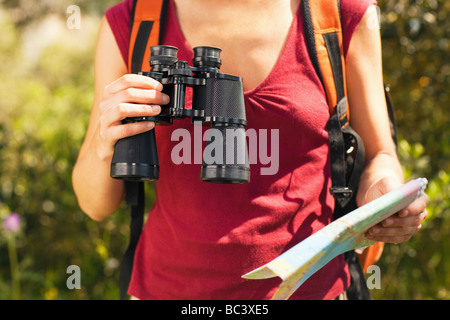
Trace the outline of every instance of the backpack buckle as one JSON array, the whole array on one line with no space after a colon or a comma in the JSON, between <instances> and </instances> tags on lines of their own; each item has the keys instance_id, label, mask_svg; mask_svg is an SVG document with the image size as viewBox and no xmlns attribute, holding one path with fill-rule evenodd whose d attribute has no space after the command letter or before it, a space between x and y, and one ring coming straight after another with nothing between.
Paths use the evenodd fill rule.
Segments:
<instances>
[{"instance_id":1,"label":"backpack buckle","mask_svg":"<svg viewBox=\"0 0 450 320\"><path fill-rule=\"evenodd\" d=\"M353 193L352 190L347 187L331 187L330 190L331 193L335 199L351 198Z\"/></svg>"}]
</instances>

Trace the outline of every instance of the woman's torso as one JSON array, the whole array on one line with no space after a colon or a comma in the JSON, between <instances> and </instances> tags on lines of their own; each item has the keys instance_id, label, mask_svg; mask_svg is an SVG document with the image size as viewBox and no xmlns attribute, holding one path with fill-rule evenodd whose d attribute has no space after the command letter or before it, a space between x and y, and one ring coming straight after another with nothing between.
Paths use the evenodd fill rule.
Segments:
<instances>
[{"instance_id":1,"label":"woman's torso","mask_svg":"<svg viewBox=\"0 0 450 320\"><path fill-rule=\"evenodd\" d=\"M243 90L247 91L254 88L268 76L283 50L291 25L299 4L299 0L283 1L277 0L247 1L233 0L224 2L220 1L196 0L174 0L177 17L180 27L187 42L193 47L204 45L215 46L222 49L221 57L223 62L222 72L242 76L245 80Z\"/></svg>"},{"instance_id":2,"label":"woman's torso","mask_svg":"<svg viewBox=\"0 0 450 320\"><path fill-rule=\"evenodd\" d=\"M200 181L200 163L174 165L170 154L179 142L172 139L174 130L185 129L194 140L195 133L189 119L175 121L173 126L157 126L156 131L160 169L155 205L150 212L136 252L135 266L129 292L140 299L262 299L271 297L279 283L277 279L257 281L241 279L243 274L269 261L329 223L335 202L329 192L330 182L328 137L326 126L329 116L324 92L311 64L303 36L303 26L297 1L175 1L176 6L170 1L162 44L179 47L178 58L190 62L193 57L192 48L198 45L216 46L222 48L222 72L243 76L247 122L247 130L253 130L258 140L256 163L251 164L250 183L242 185L218 185ZM292 297L296 299L314 298L332 298L340 294L348 284L349 279L342 256L338 257L311 277ZM271 174L262 174L262 169L269 167L261 151L265 147L270 152L273 146L272 160L277 162L277 171ZM360 1L347 0L342 12L348 11L351 5L364 2L359 8L353 7L361 18L370 0ZM358 20L344 20L344 27L353 31ZM126 49L121 46L126 62ZM191 96L185 102L191 105Z\"/></svg>"}]
</instances>

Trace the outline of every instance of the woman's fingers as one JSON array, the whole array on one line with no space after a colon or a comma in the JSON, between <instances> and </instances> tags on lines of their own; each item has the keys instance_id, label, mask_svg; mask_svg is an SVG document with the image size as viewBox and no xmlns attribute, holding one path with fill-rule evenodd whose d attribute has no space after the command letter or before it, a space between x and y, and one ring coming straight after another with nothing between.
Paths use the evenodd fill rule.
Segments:
<instances>
[{"instance_id":1,"label":"woman's fingers","mask_svg":"<svg viewBox=\"0 0 450 320\"><path fill-rule=\"evenodd\" d=\"M154 128L155 124L151 121L140 121L138 122L130 123L113 126L109 127L107 130L100 132L102 139L110 141L116 141L123 138L132 136L143 133L150 130Z\"/></svg>"},{"instance_id":2,"label":"woman's fingers","mask_svg":"<svg viewBox=\"0 0 450 320\"><path fill-rule=\"evenodd\" d=\"M141 105L129 103L122 103L103 113L100 117L100 134L103 140L113 141L130 136L142 133L149 130L153 129L154 123L150 121L142 121L126 124L122 124L120 121L128 117L134 117L155 116L159 114L161 110L161 107L157 105Z\"/></svg>"},{"instance_id":3,"label":"woman's fingers","mask_svg":"<svg viewBox=\"0 0 450 320\"><path fill-rule=\"evenodd\" d=\"M105 112L112 108L124 103L132 103L150 105L164 105L168 103L170 99L169 96L159 91L154 90L131 88L127 88L123 90L104 98L104 99L100 104L100 108L102 112Z\"/></svg>"},{"instance_id":4,"label":"woman's fingers","mask_svg":"<svg viewBox=\"0 0 450 320\"><path fill-rule=\"evenodd\" d=\"M384 227L394 228L395 227L415 227L421 224L424 219L425 219L426 215L426 210L417 215L411 216L399 217L401 216L393 216L388 218L381 223L381 226Z\"/></svg>"},{"instance_id":5,"label":"woman's fingers","mask_svg":"<svg viewBox=\"0 0 450 320\"><path fill-rule=\"evenodd\" d=\"M426 205L428 200L428 196L425 194L419 198L414 201L409 205L398 213L400 217L412 216L420 214L426 209Z\"/></svg>"},{"instance_id":6,"label":"woman's fingers","mask_svg":"<svg viewBox=\"0 0 450 320\"><path fill-rule=\"evenodd\" d=\"M101 126L108 127L114 124L118 124L122 120L129 117L136 117L155 116L159 114L162 108L158 105L147 105L128 103L121 103L112 107L101 115L100 118Z\"/></svg>"},{"instance_id":7,"label":"woman's fingers","mask_svg":"<svg viewBox=\"0 0 450 320\"><path fill-rule=\"evenodd\" d=\"M121 122L126 118L137 117L149 117L158 115L161 111L160 105L165 105L169 103L170 97L162 92L163 87L161 83L149 77L133 74L128 74L119 78L104 88L102 99L99 105L100 112L99 119L99 149L105 158L112 154L114 147L118 140L131 136L143 133L154 128L155 124L151 121L141 121L125 124Z\"/></svg>"},{"instance_id":8,"label":"woman's fingers","mask_svg":"<svg viewBox=\"0 0 450 320\"><path fill-rule=\"evenodd\" d=\"M161 83L152 78L145 76L134 74L126 74L105 87L104 91L105 95L117 93L124 90L128 88L138 88L142 89L162 91L163 87Z\"/></svg>"},{"instance_id":9,"label":"woman's fingers","mask_svg":"<svg viewBox=\"0 0 450 320\"><path fill-rule=\"evenodd\" d=\"M102 113L106 112L112 108L115 108L121 104L132 103L148 105L164 105L168 103L170 99L169 96L161 92L162 88L162 84L159 82L149 77L133 74L128 74L121 77L105 87L102 99L100 103L100 109Z\"/></svg>"},{"instance_id":10,"label":"woman's fingers","mask_svg":"<svg viewBox=\"0 0 450 320\"><path fill-rule=\"evenodd\" d=\"M407 207L396 214L386 219L377 225L369 229L366 234L366 238L369 240L393 243L400 243L408 240L422 227L422 223L427 216L426 205L427 199L425 195L416 200Z\"/></svg>"}]
</instances>

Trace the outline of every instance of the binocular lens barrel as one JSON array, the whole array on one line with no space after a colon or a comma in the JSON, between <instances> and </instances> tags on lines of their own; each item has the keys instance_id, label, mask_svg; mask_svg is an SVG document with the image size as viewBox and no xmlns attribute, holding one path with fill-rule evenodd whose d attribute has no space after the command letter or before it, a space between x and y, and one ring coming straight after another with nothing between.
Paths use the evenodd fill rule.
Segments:
<instances>
[{"instance_id":1,"label":"binocular lens barrel","mask_svg":"<svg viewBox=\"0 0 450 320\"><path fill-rule=\"evenodd\" d=\"M114 178L131 181L151 181L159 179L159 164L156 145L155 132L153 129L144 133L119 140L116 144L112 161L110 175Z\"/></svg>"},{"instance_id":2,"label":"binocular lens barrel","mask_svg":"<svg viewBox=\"0 0 450 320\"><path fill-rule=\"evenodd\" d=\"M164 46L160 45L158 46L154 46L150 47L150 53L149 63L153 71L160 71L158 67L159 66L167 68L174 64L178 60L177 57L178 48L170 46Z\"/></svg>"},{"instance_id":3,"label":"binocular lens barrel","mask_svg":"<svg viewBox=\"0 0 450 320\"><path fill-rule=\"evenodd\" d=\"M244 128L246 124L245 109L243 94L242 79L236 76L225 74L218 71L221 65L220 48L205 46L194 48L193 68L185 62L177 59L178 48L170 46L159 45L150 47L151 55L149 61L152 71L140 73L153 78L162 83L164 87L163 92L169 95L171 100L169 104L162 107L161 115L153 117L127 118L122 122L127 123L141 121L154 121L158 124L171 124L174 119L179 119L190 116L193 121L211 122L209 141L205 147L200 178L204 181L219 183L230 183L237 184L249 182L250 170L248 159L246 137ZM159 164L155 134L155 129L141 134L119 140L116 144L111 166L111 177L124 180L135 181L149 181L159 179ZM190 85L193 89L193 104L190 110L185 108L185 87Z\"/></svg>"},{"instance_id":4,"label":"binocular lens barrel","mask_svg":"<svg viewBox=\"0 0 450 320\"><path fill-rule=\"evenodd\" d=\"M203 162L201 170L201 180L209 182L218 183L238 184L247 183L250 177L250 169L248 157L245 129L242 125L232 125L220 123L218 124L213 124L209 130L208 142L205 148L203 158Z\"/></svg>"},{"instance_id":5,"label":"binocular lens barrel","mask_svg":"<svg viewBox=\"0 0 450 320\"><path fill-rule=\"evenodd\" d=\"M193 63L194 67L197 67L208 66L220 68L221 64L220 54L222 50L220 48L207 46L199 46L201 47L196 47L192 50L194 50L194 56Z\"/></svg>"}]
</instances>

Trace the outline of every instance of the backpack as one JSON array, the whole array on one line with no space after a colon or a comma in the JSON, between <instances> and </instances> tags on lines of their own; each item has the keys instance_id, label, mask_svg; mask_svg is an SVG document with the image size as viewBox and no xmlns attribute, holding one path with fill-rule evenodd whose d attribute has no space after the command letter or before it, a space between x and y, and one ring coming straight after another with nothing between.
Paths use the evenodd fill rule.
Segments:
<instances>
[{"instance_id":1,"label":"backpack","mask_svg":"<svg viewBox=\"0 0 450 320\"><path fill-rule=\"evenodd\" d=\"M335 211L332 218L336 219L357 208L355 200L359 181L365 162L363 141L349 125L349 110L346 96L345 63L340 15L340 0L302 0L301 3L306 43L313 66L324 88L330 112L330 117L327 127L330 143L330 157L332 186L330 190L335 200ZM169 0L134 0L130 18L130 36L128 70L131 74L150 70L148 62L150 54L149 47L160 43L164 21ZM144 183L126 181L126 200L131 210L130 240L121 265L119 281L121 299L125 298L132 272L135 249L142 229L145 203L144 194ZM348 299L371 299L365 280L364 274L369 266L375 263L382 254L384 243L377 242L365 249L361 255L351 251L345 253L345 259L349 267L351 278L351 284L347 291ZM391 126L391 134L396 145L397 135L392 102L389 95L389 88L385 85L385 94Z\"/></svg>"}]
</instances>

